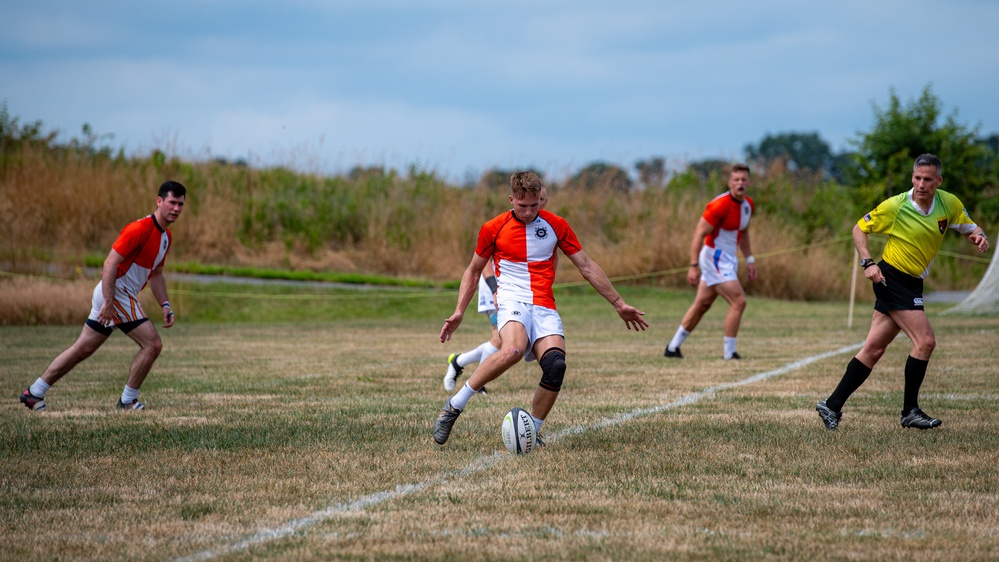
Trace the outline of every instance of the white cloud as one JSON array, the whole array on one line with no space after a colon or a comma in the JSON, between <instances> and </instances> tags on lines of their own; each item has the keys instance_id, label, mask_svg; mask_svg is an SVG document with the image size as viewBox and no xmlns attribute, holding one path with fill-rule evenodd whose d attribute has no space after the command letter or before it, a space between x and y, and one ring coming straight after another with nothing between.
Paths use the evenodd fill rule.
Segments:
<instances>
[{"instance_id":1,"label":"white cloud","mask_svg":"<svg viewBox=\"0 0 999 562\"><path fill-rule=\"evenodd\" d=\"M84 121L136 150L161 142L196 153L277 160L297 159L342 170L356 164L427 165L459 177L468 169L522 166L562 169L600 159L627 165L653 155L685 158L740 157L742 147L769 132L816 130L837 149L872 122L871 102L883 105L892 86L903 100L917 96L931 81L947 112L959 107L959 119L989 132L999 130L999 110L993 100L998 84L999 48L990 27L999 19L999 5L972 0L949 3L851 0L819 7L790 0L608 3L595 0L482 4L443 0L415 4L394 0L352 3L223 1L134 3L101 1L86 4L37 0L6 12L8 33L0 41L0 73L6 78L0 95L13 114L76 134Z\"/></svg>"}]
</instances>

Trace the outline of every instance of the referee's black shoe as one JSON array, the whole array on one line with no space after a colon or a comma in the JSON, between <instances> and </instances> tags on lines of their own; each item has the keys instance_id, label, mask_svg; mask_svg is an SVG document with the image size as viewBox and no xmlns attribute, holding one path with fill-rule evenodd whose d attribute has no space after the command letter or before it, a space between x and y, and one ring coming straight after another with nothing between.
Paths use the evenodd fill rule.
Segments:
<instances>
[{"instance_id":1,"label":"referee's black shoe","mask_svg":"<svg viewBox=\"0 0 999 562\"><path fill-rule=\"evenodd\" d=\"M827 406L826 400L823 400L816 404L816 410L822 419L827 430L834 430L837 428L842 417L842 412L836 412Z\"/></svg>"},{"instance_id":2,"label":"referee's black shoe","mask_svg":"<svg viewBox=\"0 0 999 562\"><path fill-rule=\"evenodd\" d=\"M941 425L942 420L930 417L917 407L913 407L907 412L905 411L901 412L900 421L901 425L907 428L928 429L937 427Z\"/></svg>"}]
</instances>

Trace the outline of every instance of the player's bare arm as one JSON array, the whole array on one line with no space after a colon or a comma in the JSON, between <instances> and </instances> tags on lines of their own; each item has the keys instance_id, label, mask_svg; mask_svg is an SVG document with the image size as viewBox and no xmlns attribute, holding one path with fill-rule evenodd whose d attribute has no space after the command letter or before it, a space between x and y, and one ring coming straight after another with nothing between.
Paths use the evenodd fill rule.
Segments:
<instances>
[{"instance_id":1,"label":"player's bare arm","mask_svg":"<svg viewBox=\"0 0 999 562\"><path fill-rule=\"evenodd\" d=\"M757 271L753 257L751 246L749 228L743 231L739 243L740 249L746 259L748 275L748 279L751 281L757 278Z\"/></svg>"},{"instance_id":2,"label":"player's bare arm","mask_svg":"<svg viewBox=\"0 0 999 562\"><path fill-rule=\"evenodd\" d=\"M644 331L649 325L643 317L645 313L626 303L621 296L614 288L606 274L598 264L591 259L582 250L568 256L568 257L594 289L612 304L619 315L629 329L640 330Z\"/></svg>"},{"instance_id":3,"label":"player's bare arm","mask_svg":"<svg viewBox=\"0 0 999 562\"><path fill-rule=\"evenodd\" d=\"M476 290L479 277L488 263L490 257L483 257L473 252L472 260L463 274L459 289L459 294L455 311L452 315L445 320L440 335L440 342L444 343L450 340L451 336L457 329L462 321L464 313Z\"/></svg>"},{"instance_id":4,"label":"player's bare arm","mask_svg":"<svg viewBox=\"0 0 999 562\"><path fill-rule=\"evenodd\" d=\"M103 325L109 325L113 319L114 293L118 267L126 258L113 249L112 249L109 254L104 263L102 271L102 285L103 303L99 312L98 321Z\"/></svg>"},{"instance_id":5,"label":"player's bare arm","mask_svg":"<svg viewBox=\"0 0 999 562\"><path fill-rule=\"evenodd\" d=\"M175 315L169 303L166 287L165 278L163 273L161 264L151 272L148 280L148 284L157 302L162 304L161 308L163 316L163 328L171 328L175 320Z\"/></svg>"},{"instance_id":6,"label":"player's bare arm","mask_svg":"<svg viewBox=\"0 0 999 562\"><path fill-rule=\"evenodd\" d=\"M859 225L854 225L852 233L856 250L857 250L860 260L871 259L871 253L869 249L869 239L868 234L861 230ZM875 283L880 283L884 281L884 277L880 270L879 265L875 264L865 268L864 273L865 278Z\"/></svg>"},{"instance_id":7,"label":"player's bare arm","mask_svg":"<svg viewBox=\"0 0 999 562\"><path fill-rule=\"evenodd\" d=\"M707 220L701 217L693 235L690 250L690 264L687 274L687 280L689 284L696 287L698 285L701 275L699 267L699 260L700 252L706 237L714 228Z\"/></svg>"}]
</instances>

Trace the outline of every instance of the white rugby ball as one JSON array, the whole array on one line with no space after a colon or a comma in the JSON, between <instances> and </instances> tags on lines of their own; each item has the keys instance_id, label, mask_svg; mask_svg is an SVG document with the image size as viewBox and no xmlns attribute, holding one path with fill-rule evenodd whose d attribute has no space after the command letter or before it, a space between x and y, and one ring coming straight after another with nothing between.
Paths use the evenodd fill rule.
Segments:
<instances>
[{"instance_id":1,"label":"white rugby ball","mask_svg":"<svg viewBox=\"0 0 999 562\"><path fill-rule=\"evenodd\" d=\"M518 407L513 407L505 416L502 425L502 439L507 450L512 454L527 454L533 449L536 443L537 432L533 419L530 413Z\"/></svg>"}]
</instances>

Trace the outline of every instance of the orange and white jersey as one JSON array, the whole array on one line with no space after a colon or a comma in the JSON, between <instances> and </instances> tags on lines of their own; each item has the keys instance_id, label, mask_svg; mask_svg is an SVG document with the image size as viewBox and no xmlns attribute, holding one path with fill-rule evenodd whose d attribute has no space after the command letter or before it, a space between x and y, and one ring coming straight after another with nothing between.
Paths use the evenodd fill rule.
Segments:
<instances>
[{"instance_id":1,"label":"orange and white jersey","mask_svg":"<svg viewBox=\"0 0 999 562\"><path fill-rule=\"evenodd\" d=\"M552 309L556 309L552 288L555 277L555 252L558 248L566 255L573 255L583 248L566 220L543 209L530 225L520 222L511 210L488 221L480 229L476 252L481 257L492 257L498 286L497 293L498 305L508 299Z\"/></svg>"},{"instance_id":2,"label":"orange and white jersey","mask_svg":"<svg viewBox=\"0 0 999 562\"><path fill-rule=\"evenodd\" d=\"M118 266L116 286L133 295L137 295L145 285L152 271L163 264L172 241L171 231L160 226L152 214L124 226L112 248L126 259Z\"/></svg>"},{"instance_id":3,"label":"orange and white jersey","mask_svg":"<svg viewBox=\"0 0 999 562\"><path fill-rule=\"evenodd\" d=\"M738 245L744 231L748 226L755 207L752 199L747 195L741 203L735 200L727 190L713 199L708 203L702 217L715 228L706 236L704 244L709 247L717 249L727 253L734 257L738 255Z\"/></svg>"},{"instance_id":4,"label":"orange and white jersey","mask_svg":"<svg viewBox=\"0 0 999 562\"><path fill-rule=\"evenodd\" d=\"M114 303L112 320L106 325L111 326L133 322L146 318L137 295L145 285L152 271L163 263L172 241L172 235L168 229L164 229L158 224L153 216L149 215L128 225L122 230L112 248L126 258L118 267L113 295ZM104 300L102 286L103 282L99 282L93 292L92 309L89 319L97 322Z\"/></svg>"}]
</instances>

